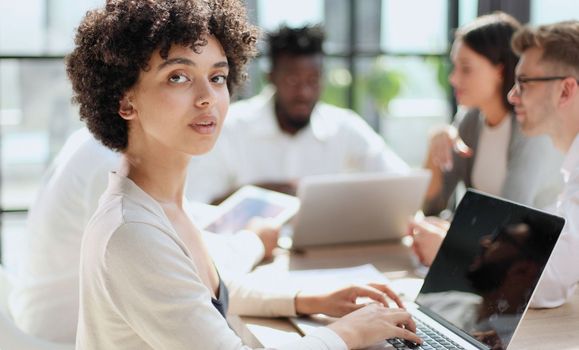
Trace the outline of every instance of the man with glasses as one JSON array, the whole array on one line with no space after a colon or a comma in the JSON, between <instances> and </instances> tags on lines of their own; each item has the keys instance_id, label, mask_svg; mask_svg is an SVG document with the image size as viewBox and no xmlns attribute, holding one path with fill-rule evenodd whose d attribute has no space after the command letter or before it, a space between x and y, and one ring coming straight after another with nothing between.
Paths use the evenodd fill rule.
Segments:
<instances>
[{"instance_id":1,"label":"man with glasses","mask_svg":"<svg viewBox=\"0 0 579 350\"><path fill-rule=\"evenodd\" d=\"M579 83L579 21L568 21L534 28L525 27L516 33L512 41L513 50L521 57L516 69L516 82L509 94L509 100L515 107L515 113L524 133L531 135L548 134L557 148L566 154L562 169L565 185L556 205L556 213L566 218L566 225L546 267L538 289L531 303L532 307L556 307L566 302L574 292L579 281L579 271L576 267L579 260Z\"/></svg>"},{"instance_id":2,"label":"man with glasses","mask_svg":"<svg viewBox=\"0 0 579 350\"><path fill-rule=\"evenodd\" d=\"M203 192L189 193L190 197L204 201L212 201L219 197L223 198L242 185L253 184L282 192L294 194L296 181L307 175L371 171L405 171L409 167L386 146L383 140L353 111L332 106L319 101L323 88L323 47L324 34L319 26L308 26L297 28L283 27L267 36L271 69L268 77L271 84L259 95L231 106L222 134L215 148L208 156L191 162L190 175L198 185L194 188Z\"/></svg>"}]
</instances>

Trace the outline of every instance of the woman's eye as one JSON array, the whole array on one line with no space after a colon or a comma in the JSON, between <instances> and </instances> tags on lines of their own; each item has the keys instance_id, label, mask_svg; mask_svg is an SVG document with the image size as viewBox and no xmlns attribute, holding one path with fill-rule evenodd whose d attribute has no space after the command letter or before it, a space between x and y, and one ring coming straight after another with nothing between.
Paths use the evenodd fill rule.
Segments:
<instances>
[{"instance_id":1,"label":"woman's eye","mask_svg":"<svg viewBox=\"0 0 579 350\"><path fill-rule=\"evenodd\" d=\"M189 80L188 77L183 74L174 74L169 77L169 81L172 83L183 83L188 81Z\"/></svg>"},{"instance_id":2,"label":"woman's eye","mask_svg":"<svg viewBox=\"0 0 579 350\"><path fill-rule=\"evenodd\" d=\"M219 75L214 77L213 76L212 80L214 83L221 84L225 84L227 81L227 76L225 75Z\"/></svg>"}]
</instances>

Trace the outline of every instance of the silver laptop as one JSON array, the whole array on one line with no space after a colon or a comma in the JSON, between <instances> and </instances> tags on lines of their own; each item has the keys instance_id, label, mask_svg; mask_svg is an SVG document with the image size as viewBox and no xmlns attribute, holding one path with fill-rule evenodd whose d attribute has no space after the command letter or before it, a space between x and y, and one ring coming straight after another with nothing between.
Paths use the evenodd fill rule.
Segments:
<instances>
[{"instance_id":1,"label":"silver laptop","mask_svg":"<svg viewBox=\"0 0 579 350\"><path fill-rule=\"evenodd\" d=\"M469 189L459 205L447 235L426 277L415 302L406 304L418 326L418 335L426 342L418 348L397 339L390 339L371 348L373 349L409 349L507 349L524 315L545 266L557 241L564 224L564 219L556 216L474 191ZM300 327L300 321L296 319L295 323L302 332L311 332L312 320Z\"/></svg>"},{"instance_id":2,"label":"silver laptop","mask_svg":"<svg viewBox=\"0 0 579 350\"><path fill-rule=\"evenodd\" d=\"M404 174L368 173L311 176L303 179L298 186L298 194L301 204L300 208L293 221L292 246L295 250L309 246L400 239L403 235L410 216L421 208L430 178L430 172L426 170L414 170Z\"/></svg>"}]
</instances>

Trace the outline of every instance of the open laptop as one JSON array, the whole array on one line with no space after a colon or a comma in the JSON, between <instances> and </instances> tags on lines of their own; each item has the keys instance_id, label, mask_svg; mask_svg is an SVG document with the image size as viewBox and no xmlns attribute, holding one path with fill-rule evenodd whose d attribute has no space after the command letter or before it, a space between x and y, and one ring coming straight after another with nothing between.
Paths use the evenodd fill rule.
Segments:
<instances>
[{"instance_id":1,"label":"open laptop","mask_svg":"<svg viewBox=\"0 0 579 350\"><path fill-rule=\"evenodd\" d=\"M404 234L410 216L420 209L430 180L430 172L426 170L413 170L403 174L369 173L322 175L306 177L299 183L298 194L301 204L300 209L293 220L292 248L299 249L309 246L400 239Z\"/></svg>"},{"instance_id":2,"label":"open laptop","mask_svg":"<svg viewBox=\"0 0 579 350\"><path fill-rule=\"evenodd\" d=\"M553 215L468 189L458 207L448 232L418 294L415 303L405 303L418 326L418 333L426 343L414 349L507 349L524 315L545 266L557 241L564 224L564 219ZM412 348L396 338L376 345L371 349L403 349ZM305 321L302 327L299 320L293 320L300 330L306 333L311 331L312 321Z\"/></svg>"}]
</instances>

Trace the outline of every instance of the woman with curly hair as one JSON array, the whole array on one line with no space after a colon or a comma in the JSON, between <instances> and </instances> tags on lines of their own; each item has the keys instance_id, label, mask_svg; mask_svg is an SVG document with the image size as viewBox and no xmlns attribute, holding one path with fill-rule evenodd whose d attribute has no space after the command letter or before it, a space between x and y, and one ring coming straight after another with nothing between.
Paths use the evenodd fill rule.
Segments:
<instances>
[{"instance_id":1,"label":"woman with curly hair","mask_svg":"<svg viewBox=\"0 0 579 350\"><path fill-rule=\"evenodd\" d=\"M387 308L386 295L402 306L396 295L384 285L354 286L323 295L306 295L298 292L272 293L251 289L239 282L225 285L205 248L198 229L191 221L183 194L190 156L206 153L213 147L227 112L230 94L243 78L244 66L255 53L257 30L248 23L243 6L236 0L197 1L193 0L109 0L104 8L88 12L78 29L74 50L67 59L67 69L83 119L94 136L108 147L122 153L123 165L119 171L110 173L108 187L101 198L99 207L85 230L81 254L80 310L77 337L77 349L247 349L226 323L228 307L230 313L270 316L322 313L344 318L282 348L293 349L339 349L363 347L386 338L398 337L417 342L421 341L412 331L416 328L406 310ZM358 296L370 297L377 302L364 306L355 304Z\"/></svg>"}]
</instances>

